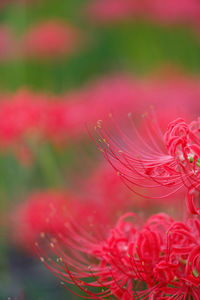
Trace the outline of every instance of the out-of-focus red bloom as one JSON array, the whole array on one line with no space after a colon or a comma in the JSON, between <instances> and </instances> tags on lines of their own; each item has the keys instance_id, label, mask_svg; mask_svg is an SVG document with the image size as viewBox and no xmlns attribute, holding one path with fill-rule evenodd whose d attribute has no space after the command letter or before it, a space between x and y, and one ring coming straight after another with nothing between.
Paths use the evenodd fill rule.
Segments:
<instances>
[{"instance_id":1,"label":"out-of-focus red bloom","mask_svg":"<svg viewBox=\"0 0 200 300\"><path fill-rule=\"evenodd\" d=\"M135 214L128 213L120 218L116 226L106 234L105 238L98 239L79 228L72 223L68 227L65 233L57 234L56 237L47 235L45 239L43 237L41 242L36 243L36 251L41 260L48 268L52 272L65 283L70 283L77 286L85 293L85 297L92 299L104 299L106 296L109 299L137 300L142 299L180 299L182 300L187 298L197 300L200 296L199 254L200 244L200 223L198 219L191 219L186 222L176 222L171 218L164 214L159 214L151 216L144 225L139 225L137 219L133 223L130 218L136 218ZM49 258L46 249L47 244L56 257Z\"/></svg>"},{"instance_id":2,"label":"out-of-focus red bloom","mask_svg":"<svg viewBox=\"0 0 200 300\"><path fill-rule=\"evenodd\" d=\"M88 136L85 124L95 122L97 118L97 111L102 117L110 112L114 106L116 112L128 111L133 104L137 106L133 98L136 87L132 87L131 79L120 76L101 80L94 85L90 85L78 91L75 91L59 97L46 94L37 93L25 90L20 90L12 95L2 95L0 105L0 146L7 146L31 138L47 139L48 141L57 142L65 141L72 138L77 138L83 136ZM125 101L122 100L126 97ZM115 99L113 96L115 93Z\"/></svg>"},{"instance_id":3,"label":"out-of-focus red bloom","mask_svg":"<svg viewBox=\"0 0 200 300\"><path fill-rule=\"evenodd\" d=\"M13 239L19 244L24 247L30 246L32 244L38 239L38 237L44 233L52 233L56 231L60 231L61 232L65 231L67 220L68 222L71 214L73 214L73 201L76 201L76 197L69 192L59 191L49 191L51 190L43 192L36 192L29 196L25 203L18 206L12 217L12 225L15 229L15 233L13 235Z\"/></svg>"},{"instance_id":4,"label":"out-of-focus red bloom","mask_svg":"<svg viewBox=\"0 0 200 300\"><path fill-rule=\"evenodd\" d=\"M110 113L114 110L119 118L122 112L127 113L131 108L137 110L139 105L139 101L137 101L136 94L139 94L141 90L138 87L134 82L129 76L119 75L113 75L113 76L102 78L85 86L81 89L68 94L64 95L63 99L68 101L68 111L67 118L72 126L77 132L81 132L81 128L85 127L85 124L94 123L99 117L103 117L102 118Z\"/></svg>"},{"instance_id":5,"label":"out-of-focus red bloom","mask_svg":"<svg viewBox=\"0 0 200 300\"><path fill-rule=\"evenodd\" d=\"M68 120L73 117L69 115L70 107L66 101L60 101L59 97L46 94L31 92L27 90L20 90L12 95L2 95L0 105L0 144L1 148L12 146L19 145L21 150L21 148L27 141L32 140L34 143L42 140L46 140L51 142L64 141L73 136L74 132L72 121Z\"/></svg>"},{"instance_id":6,"label":"out-of-focus red bloom","mask_svg":"<svg viewBox=\"0 0 200 300\"><path fill-rule=\"evenodd\" d=\"M158 117L162 128L166 128L167 124L172 120L178 116L184 117L187 121L191 119L191 113L195 115L199 105L199 100L200 95L199 80L194 78L190 79L183 75L165 76L161 78L155 77L150 79L146 78L141 79L135 78L125 75L116 75L103 78L95 82L87 85L81 89L67 94L63 97L64 103L66 99L68 102L67 110L63 107L63 118L59 118L58 122L63 122L63 125L67 120L71 125L71 129L75 136L82 135L85 124L92 123L99 119L103 119L106 121L105 117L111 113L114 113L116 119L120 122L123 120L123 115L132 111L135 115L142 114L146 110L149 105L154 105L159 112ZM170 114L164 113L170 110ZM109 121L106 125L109 126Z\"/></svg>"},{"instance_id":7,"label":"out-of-focus red bloom","mask_svg":"<svg viewBox=\"0 0 200 300\"><path fill-rule=\"evenodd\" d=\"M85 194L86 183L82 185L85 187L77 193L70 191L53 191L49 190L41 192L34 192L26 199L25 203L17 207L13 214L12 221L12 228L15 228L14 238L21 246L33 244L42 233L50 233L65 232L66 228L73 218L76 221L78 225L91 232L98 232L102 227L106 228L112 225L116 221L119 207L117 202L115 204L114 199L110 199L111 204L108 201L108 194L104 199L105 190L99 182L98 189L94 194L91 187ZM122 209L126 207L127 202L120 208ZM91 179L86 181L89 182L93 183Z\"/></svg>"},{"instance_id":8,"label":"out-of-focus red bloom","mask_svg":"<svg viewBox=\"0 0 200 300\"><path fill-rule=\"evenodd\" d=\"M151 198L151 193L148 194L147 197L139 197L126 187L120 177L121 176L116 176L116 172L114 171L112 167L106 165L102 161L101 164L96 167L89 177L79 183L79 187L81 187L81 195L88 199L92 203L97 203L94 205L99 205L98 211L106 211L111 224L115 221L117 217L124 213L133 209L136 212L142 212L143 215L147 216L151 213L161 211L170 211L175 203L178 210L174 210L174 217L182 217L183 213L183 202L184 192L179 193L175 199L173 197L167 198L167 201L160 201L160 199ZM141 188L136 191L142 193L145 191Z\"/></svg>"},{"instance_id":9,"label":"out-of-focus red bloom","mask_svg":"<svg viewBox=\"0 0 200 300\"><path fill-rule=\"evenodd\" d=\"M70 223L71 219L75 220L78 226L82 226L86 230L97 235L101 234L106 228L111 228L121 214L134 206L135 209L140 208L145 206L144 201L138 201L128 189L126 189L120 179L116 175L111 168L106 167L102 164L89 176L84 180L78 181L76 184L77 187L76 192L72 191L49 191L35 192L30 195L23 204L16 208L13 213L12 228L15 228L14 232L18 242L23 246L25 241L33 244L40 234L44 232L49 233L66 231L65 225Z\"/></svg>"},{"instance_id":10,"label":"out-of-focus red bloom","mask_svg":"<svg viewBox=\"0 0 200 300\"><path fill-rule=\"evenodd\" d=\"M35 58L47 59L56 58L62 57L69 54L77 48L77 45L80 40L80 35L78 30L72 26L63 22L59 20L49 20L35 25L25 34L23 44L25 55Z\"/></svg>"},{"instance_id":11,"label":"out-of-focus red bloom","mask_svg":"<svg viewBox=\"0 0 200 300\"><path fill-rule=\"evenodd\" d=\"M103 1L96 0L98 1L91 1L87 9L87 12L90 17L93 21L108 22L110 22L123 19L132 17L135 10L136 12L140 9L141 5L141 4L137 3L137 1L127 0L107 0L109 1L101 0Z\"/></svg>"},{"instance_id":12,"label":"out-of-focus red bloom","mask_svg":"<svg viewBox=\"0 0 200 300\"><path fill-rule=\"evenodd\" d=\"M16 42L13 35L11 29L5 26L0 26L0 61L4 61L5 60L10 59L15 56L16 56L17 46L16 47Z\"/></svg>"},{"instance_id":13,"label":"out-of-focus red bloom","mask_svg":"<svg viewBox=\"0 0 200 300\"><path fill-rule=\"evenodd\" d=\"M72 135L70 129L70 125L67 121L63 124L60 120L64 112L61 110L59 98L48 94L35 93L25 90L20 90L12 95L2 95L0 103L0 148L2 152L8 149L11 149L17 157L21 163L26 165L32 163L35 157L39 145L44 142L51 142L55 144L67 141Z\"/></svg>"},{"instance_id":14,"label":"out-of-focus red bloom","mask_svg":"<svg viewBox=\"0 0 200 300\"><path fill-rule=\"evenodd\" d=\"M114 168L123 181L138 194L137 188L139 187L150 192L151 197L155 191L155 196L159 198L172 194L186 186L187 190L186 202L190 213L195 214L199 214L199 208L194 202L194 194L198 192L200 184L200 162L199 120L186 124L181 118L177 119L169 124L168 129L164 136L153 113L146 117L146 130L140 134L136 128L132 120L132 116L130 116L130 125L125 134L114 120L111 121L112 127L111 132L105 128L101 120L97 122L96 130L98 134L98 146L106 158Z\"/></svg>"},{"instance_id":15,"label":"out-of-focus red bloom","mask_svg":"<svg viewBox=\"0 0 200 300\"><path fill-rule=\"evenodd\" d=\"M120 179L116 174L111 167L102 163L96 167L92 174L82 182L82 190L81 194L85 194L89 198L94 201L101 203L105 203L109 206L116 207L120 210L126 207L126 205L130 206L134 202L133 195L124 185Z\"/></svg>"},{"instance_id":16,"label":"out-of-focus red bloom","mask_svg":"<svg viewBox=\"0 0 200 300\"><path fill-rule=\"evenodd\" d=\"M96 22L109 22L118 21L126 19L140 19L147 20L155 22L159 22L161 24L188 24L197 27L199 26L200 9L200 5L198 0L183 0L185 1L177 0L172 1L164 0L157 0L153 1L149 0L119 0L115 1L111 0L98 0L90 2L88 6L87 13L92 20Z\"/></svg>"},{"instance_id":17,"label":"out-of-focus red bloom","mask_svg":"<svg viewBox=\"0 0 200 300\"><path fill-rule=\"evenodd\" d=\"M116 120L123 125L124 114L132 111L135 115L143 113L149 105L153 104L158 112L158 117L161 128L166 128L167 124L178 116L180 116L189 121L191 120L191 115L195 115L199 108L200 87L198 78L189 79L185 76L175 76L171 78L136 79L123 75L117 75L106 78L103 78L94 83L91 83L80 89L68 93L64 95L55 96L22 90L10 95L1 95L0 110L0 148L9 147L22 149L24 154L26 142L30 140L38 141L42 140L46 140L55 144L62 144L72 139L78 140L83 137L89 137L86 128L86 124L93 124L99 117L105 120L105 116L114 113ZM107 122L106 126L110 127L110 122ZM166 110L171 112L166 114Z\"/></svg>"},{"instance_id":18,"label":"out-of-focus red bloom","mask_svg":"<svg viewBox=\"0 0 200 300\"><path fill-rule=\"evenodd\" d=\"M17 93L8 101L6 95L2 100L0 104L0 141L1 145L8 145L11 143L16 142L21 139L25 136L30 132L34 135L34 134L39 128L42 132L41 123L43 122L43 118L46 114L45 109L46 104L43 98L35 95L31 93L25 91L21 91Z\"/></svg>"}]
</instances>

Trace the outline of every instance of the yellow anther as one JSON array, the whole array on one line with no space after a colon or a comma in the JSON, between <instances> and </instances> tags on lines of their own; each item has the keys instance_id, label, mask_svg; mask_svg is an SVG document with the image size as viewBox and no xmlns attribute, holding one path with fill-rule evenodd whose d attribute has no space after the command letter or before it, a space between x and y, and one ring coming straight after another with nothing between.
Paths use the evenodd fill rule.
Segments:
<instances>
[{"instance_id":1,"label":"yellow anther","mask_svg":"<svg viewBox=\"0 0 200 300\"><path fill-rule=\"evenodd\" d=\"M53 243L50 243L50 245L53 249L55 247Z\"/></svg>"}]
</instances>

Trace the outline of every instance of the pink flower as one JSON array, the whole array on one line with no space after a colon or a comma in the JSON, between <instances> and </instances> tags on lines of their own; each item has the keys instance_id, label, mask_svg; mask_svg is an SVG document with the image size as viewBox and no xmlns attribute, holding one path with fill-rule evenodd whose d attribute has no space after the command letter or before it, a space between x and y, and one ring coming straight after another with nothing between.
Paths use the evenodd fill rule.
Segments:
<instances>
[{"instance_id":1,"label":"pink flower","mask_svg":"<svg viewBox=\"0 0 200 300\"><path fill-rule=\"evenodd\" d=\"M77 140L88 137L86 125L93 124L99 118L104 120L104 124L108 129L111 123L104 118L111 113L115 114L116 121L123 127L124 119L124 115L131 111L136 115L141 114L147 106L153 104L158 112L158 118L161 129L165 129L167 124L178 116L183 117L187 122L191 120L191 115L195 115L199 108L199 102L198 100L200 96L199 79L190 79L185 76L177 75L173 77L137 79L127 76L121 74L103 78L89 84L78 90L72 91L60 96L43 93L37 93L25 90L19 90L13 94L1 95L0 110L0 145L1 149L9 147L15 150L21 156L29 151L25 150L30 141L37 144L40 140L50 142L56 145L63 145L72 139Z\"/></svg>"},{"instance_id":2,"label":"pink flower","mask_svg":"<svg viewBox=\"0 0 200 300\"><path fill-rule=\"evenodd\" d=\"M181 1L181 0L168 1L166 0L158 1L160 0L152 1L148 0L146 1L147 13L147 19L148 17L151 19L157 21L161 23L171 24L177 24L181 23L185 24L188 23L188 24L196 26L198 23L199 18L200 14L200 5L198 0L191 0L193 1L185 0ZM148 10L149 7L149 11Z\"/></svg>"},{"instance_id":3,"label":"pink flower","mask_svg":"<svg viewBox=\"0 0 200 300\"><path fill-rule=\"evenodd\" d=\"M76 220L77 224L86 230L97 233L98 231L102 230L102 227L110 227L117 219L119 212L119 204L114 202L114 198L110 199L111 203L108 202L108 195L104 198L103 194L109 194L104 188L102 182L99 182L97 190L94 195L91 187L87 189L87 194L86 191L86 183L82 183L82 188L76 192L68 190L49 190L34 192L28 196L25 202L17 207L13 212L11 220L11 230L15 229L14 231L13 240L23 247L34 243L42 233L51 234L65 232L66 228L72 219ZM113 188L112 194L117 196L117 189ZM87 183L94 184L90 177L87 181ZM121 209L126 207L125 202Z\"/></svg>"},{"instance_id":4,"label":"pink flower","mask_svg":"<svg viewBox=\"0 0 200 300\"><path fill-rule=\"evenodd\" d=\"M11 95L11 100L7 101L8 97L4 96L0 104L0 130L1 144L5 145L10 143L15 142L23 136L25 136L30 131L33 133L37 127L41 127L41 112L44 108L44 105L43 101L32 101L33 99L36 100L33 94L25 91L21 91L17 93L12 97Z\"/></svg>"},{"instance_id":5,"label":"pink flower","mask_svg":"<svg viewBox=\"0 0 200 300\"><path fill-rule=\"evenodd\" d=\"M137 12L140 8L141 4L137 3L137 1L125 0L124 1L120 0L110 0L104 1L106 0L100 0L102 1L96 0L98 1L93 1L89 4L87 9L87 13L92 20L96 22L96 21L105 22L110 22L118 20L122 20L125 18L129 18L133 16L135 11Z\"/></svg>"},{"instance_id":6,"label":"pink flower","mask_svg":"<svg viewBox=\"0 0 200 300\"><path fill-rule=\"evenodd\" d=\"M77 29L66 23L59 20L48 20L35 25L30 28L28 32L25 33L23 44L25 55L35 58L44 59L48 59L65 56L73 52L76 48L78 43L80 39L79 32Z\"/></svg>"},{"instance_id":7,"label":"pink flower","mask_svg":"<svg viewBox=\"0 0 200 300\"><path fill-rule=\"evenodd\" d=\"M41 242L36 243L36 253L51 272L55 274L63 283L70 283L79 287L85 294L85 298L98 299L103 299L107 297L110 299L161 299L171 300L175 298L184 300L187 297L197 300L200 296L199 256L200 242L200 223L198 219L191 219L186 222L176 222L171 218L164 214L159 214L151 216L144 225L139 225L136 217L133 213L128 213L121 217L115 227L108 232L104 232L105 236L99 239L78 227L72 222L67 228L65 233L57 233L56 236L50 236L42 237ZM46 250L47 244L55 256L54 259L48 257ZM134 223L131 218L135 219Z\"/></svg>"},{"instance_id":8,"label":"pink flower","mask_svg":"<svg viewBox=\"0 0 200 300\"><path fill-rule=\"evenodd\" d=\"M125 183L129 187L137 194L141 194L138 188L144 189L143 195L145 195L145 190L150 192L150 197L156 197L161 198L164 196L168 196L180 190L185 186L187 189L187 194L186 201L189 212L193 214L199 214L199 210L194 201L194 194L197 192L200 185L199 168L200 143L199 134L199 120L187 124L180 118L170 123L167 131L164 136L153 113L145 117L146 127L146 131L142 130L142 135L139 133L132 120L131 114L129 128L125 133L111 117L112 131L108 131L103 125L103 121L98 121L96 126L97 136L98 137L97 144L100 150L116 171L118 175Z\"/></svg>"},{"instance_id":9,"label":"pink flower","mask_svg":"<svg viewBox=\"0 0 200 300\"><path fill-rule=\"evenodd\" d=\"M16 56L17 47L15 39L13 34L10 28L5 26L0 26L0 60L2 61L10 59Z\"/></svg>"},{"instance_id":10,"label":"pink flower","mask_svg":"<svg viewBox=\"0 0 200 300\"><path fill-rule=\"evenodd\" d=\"M67 140L73 136L75 131L73 125L70 120L73 116L69 116L71 106L68 105L67 101L60 101L60 97L46 94L36 93L26 90L20 90L15 93L1 96L0 109L0 147L3 148L11 147L14 149L16 146L23 147L27 142L32 141L33 143L41 141L48 141L56 143L62 141L62 142Z\"/></svg>"},{"instance_id":11,"label":"pink flower","mask_svg":"<svg viewBox=\"0 0 200 300\"><path fill-rule=\"evenodd\" d=\"M169 154L175 158L178 165L180 169L180 174L183 174L182 179L188 190L186 199L189 212L193 214L200 214L200 210L199 209L194 202L194 194L199 190L200 182L200 158L200 120L194 121L187 125L182 119L178 119L168 125L168 129L165 135L165 141L167 149Z\"/></svg>"},{"instance_id":12,"label":"pink flower","mask_svg":"<svg viewBox=\"0 0 200 300\"><path fill-rule=\"evenodd\" d=\"M70 220L71 216L75 216L76 208L76 204L80 203L79 198L72 193L68 191L47 190L45 191L38 191L33 193L28 196L25 202L18 206L13 212L11 219L11 227L10 227L13 233L13 228L15 228L15 232L12 236L13 240L19 245L24 248L28 247L36 242L40 235L42 235L45 233L52 234L55 232L65 232L66 226Z\"/></svg>"},{"instance_id":13,"label":"pink flower","mask_svg":"<svg viewBox=\"0 0 200 300\"><path fill-rule=\"evenodd\" d=\"M119 0L115 1L111 0L94 0L89 3L87 9L87 13L92 20L96 22L101 22L106 23L115 22L128 19L136 20L140 19L149 21L161 24L188 24L194 27L199 27L200 5L198 0L183 0L185 1L177 0L172 1L164 0L157 0L153 1L149 0L131 0L133 1L125 0Z\"/></svg>"}]
</instances>

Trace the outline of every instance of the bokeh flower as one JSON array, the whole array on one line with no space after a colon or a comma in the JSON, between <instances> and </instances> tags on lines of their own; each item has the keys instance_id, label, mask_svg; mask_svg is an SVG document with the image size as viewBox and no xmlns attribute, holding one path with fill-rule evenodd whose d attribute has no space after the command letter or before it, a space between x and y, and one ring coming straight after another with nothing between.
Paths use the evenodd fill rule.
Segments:
<instances>
[{"instance_id":1,"label":"bokeh flower","mask_svg":"<svg viewBox=\"0 0 200 300\"><path fill-rule=\"evenodd\" d=\"M157 23L163 25L175 25L180 24L184 25L187 24L194 28L199 29L200 4L199 4L198 0L183 0L185 1L177 0L172 1L162 0L158 0L154 1L148 0L132 0L134 1L126 0L119 0L115 1L111 0L96 0L89 3L86 10L88 15L94 22L107 23L117 22L127 20L131 20L135 21L140 20L152 22Z\"/></svg>"},{"instance_id":2,"label":"bokeh flower","mask_svg":"<svg viewBox=\"0 0 200 300\"><path fill-rule=\"evenodd\" d=\"M0 61L5 61L11 59L16 56L17 48L17 44L13 33L11 29L7 26L0 25Z\"/></svg>"},{"instance_id":3,"label":"bokeh flower","mask_svg":"<svg viewBox=\"0 0 200 300\"><path fill-rule=\"evenodd\" d=\"M75 28L71 25L64 22L60 20L48 20L34 25L26 32L24 37L23 42L24 55L33 58L45 60L62 57L70 54L76 49L78 44L80 41L80 34L79 30Z\"/></svg>"},{"instance_id":4,"label":"bokeh flower","mask_svg":"<svg viewBox=\"0 0 200 300\"><path fill-rule=\"evenodd\" d=\"M48 233L52 233L56 230L62 232L65 228L65 224L69 217L70 211L72 214L73 208L72 209L73 202L73 198L75 202L75 196L66 191L58 191L48 190L46 191L41 191L35 192L29 195L25 202L18 205L13 214L11 220L11 227L16 230L12 237L16 243L24 248L30 247L37 240L39 236L44 234L44 232Z\"/></svg>"}]
</instances>

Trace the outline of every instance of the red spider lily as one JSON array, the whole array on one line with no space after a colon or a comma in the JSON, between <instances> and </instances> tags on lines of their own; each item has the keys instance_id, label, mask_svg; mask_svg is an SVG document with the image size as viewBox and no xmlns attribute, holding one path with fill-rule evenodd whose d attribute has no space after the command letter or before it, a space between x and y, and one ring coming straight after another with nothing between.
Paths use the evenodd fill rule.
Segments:
<instances>
[{"instance_id":1,"label":"red spider lily","mask_svg":"<svg viewBox=\"0 0 200 300\"><path fill-rule=\"evenodd\" d=\"M2 95L0 105L0 144L1 152L10 149L12 150L22 164L28 165L32 163L35 157L35 149L40 143L45 141L56 142L54 138L55 134L54 129L57 125L56 116L57 118L56 109L59 104L56 105L57 98L49 95L39 94L24 90L21 90L12 95ZM54 100L51 103L49 100L50 98ZM66 131L65 133L65 139L66 137ZM58 134L60 138L59 132Z\"/></svg>"},{"instance_id":2,"label":"red spider lily","mask_svg":"<svg viewBox=\"0 0 200 300\"><path fill-rule=\"evenodd\" d=\"M25 203L18 206L16 210L13 215L11 222L13 228L15 228L15 233L12 238L19 244L25 246L32 244L37 240L39 235L45 233L52 233L54 229L53 228L61 232L65 229L65 225L67 218L68 220L69 215L73 213L73 201L77 201L76 200L75 196L68 192L60 191L49 191L42 192L36 192L29 196Z\"/></svg>"},{"instance_id":3,"label":"red spider lily","mask_svg":"<svg viewBox=\"0 0 200 300\"><path fill-rule=\"evenodd\" d=\"M135 9L137 12L140 6L136 2L128 0L122 1L123 0L112 1L114 0L110 0L108 1L94 1L90 3L87 9L87 13L89 16L93 21L108 22L119 20L133 16Z\"/></svg>"},{"instance_id":4,"label":"red spider lily","mask_svg":"<svg viewBox=\"0 0 200 300\"><path fill-rule=\"evenodd\" d=\"M187 189L187 195L186 200L189 212L193 214L199 214L199 210L194 202L194 195L198 190L200 184L199 175L200 170L199 167L200 142L199 135L199 121L193 121L188 125L182 119L178 119L170 123L167 131L165 135L161 132L154 114L146 117L146 132L143 131L141 136L131 120L131 126L127 135L123 132L115 121L112 121L113 129L112 133L104 128L102 121L98 121L96 128L98 135L98 146L106 158L114 168L123 181L132 189L132 185L136 194L142 194L137 188L142 188L145 190L150 190L150 196L161 198L164 196L168 196L182 189L185 185ZM153 194L155 190L156 195Z\"/></svg>"},{"instance_id":5,"label":"red spider lily","mask_svg":"<svg viewBox=\"0 0 200 300\"><path fill-rule=\"evenodd\" d=\"M198 28L199 24L200 9L200 5L198 0L176 0L172 1L162 0L157 0L153 1L149 0L131 0L119 0L115 1L111 0L97 0L90 2L87 8L87 13L92 20L96 22L105 22L109 23L129 19L135 20L140 19L152 21L161 24L175 24L179 23L184 24L186 23Z\"/></svg>"},{"instance_id":6,"label":"red spider lily","mask_svg":"<svg viewBox=\"0 0 200 300\"><path fill-rule=\"evenodd\" d=\"M55 235L43 237L41 243L36 243L36 251L41 260L47 267L52 272L64 283L70 283L79 287L85 295L84 298L93 299L121 299L125 300L130 299L167 299L193 299L197 300L200 296L200 289L199 285L200 281L199 269L200 251L200 223L198 219L190 219L186 223L180 222L176 222L171 218L164 214L153 215L142 227L136 224L126 218L137 217L133 214L129 213L121 217L115 227L107 233L105 238L99 239L80 228L73 222L67 226L65 234L55 231ZM49 258L46 251L47 244L56 257Z\"/></svg>"},{"instance_id":7,"label":"red spider lily","mask_svg":"<svg viewBox=\"0 0 200 300\"><path fill-rule=\"evenodd\" d=\"M0 26L0 61L2 61L7 60L12 58L17 55L16 54L17 47L15 39L13 34L10 28L5 26Z\"/></svg>"},{"instance_id":8,"label":"red spider lily","mask_svg":"<svg viewBox=\"0 0 200 300\"><path fill-rule=\"evenodd\" d=\"M159 202L151 201L137 197L128 189L124 185L120 179L110 167L102 164L84 180L76 181L76 192L71 190L55 190L57 191L46 190L32 193L27 197L26 201L14 210L11 225L11 230L15 233L14 238L17 237L17 241L21 246L33 243L41 233L51 233L55 230L62 233L66 229L65 225L69 223L73 219L78 220L79 226L98 236L103 234L106 228L110 229L121 214L131 210L134 206L134 210L139 212L141 208L146 211L145 214L148 215L151 211L155 212L162 207L162 210L167 204L167 208L172 207L173 202L164 202L162 206Z\"/></svg>"},{"instance_id":9,"label":"red spider lily","mask_svg":"<svg viewBox=\"0 0 200 300\"><path fill-rule=\"evenodd\" d=\"M2 148L12 147L12 149L19 146L23 146L30 141L33 143L46 140L55 143L66 141L79 131L76 128L76 124L71 123L74 116L70 115L73 103L69 105L66 101L60 101L60 98L52 95L36 93L25 90L20 90L12 95L2 95L0 105L0 147Z\"/></svg>"},{"instance_id":10,"label":"red spider lily","mask_svg":"<svg viewBox=\"0 0 200 300\"><path fill-rule=\"evenodd\" d=\"M189 211L193 214L199 214L199 210L194 203L194 193L197 192L200 185L200 181L199 177L200 173L200 162L199 158L200 154L200 138L199 131L200 133L199 119L190 123L189 125L185 123L182 119L178 119L168 125L168 129L165 135L165 140L167 149L170 155L174 157L178 163L183 174L183 180L188 188L187 198L187 204Z\"/></svg>"},{"instance_id":11,"label":"red spider lily","mask_svg":"<svg viewBox=\"0 0 200 300\"><path fill-rule=\"evenodd\" d=\"M140 203L134 198L132 193L124 186L120 179L116 175L113 169L101 162L101 164L95 168L95 170L85 180L80 182L81 186L81 195L85 195L89 200L90 198L91 203L94 202L103 204L104 202L106 210L110 210L112 215L115 211L120 213L128 208L132 205L140 207Z\"/></svg>"},{"instance_id":12,"label":"red spider lily","mask_svg":"<svg viewBox=\"0 0 200 300\"><path fill-rule=\"evenodd\" d=\"M173 209L173 216L178 218L182 217L183 211L183 201L184 193L179 193L176 198L172 197L167 199L167 201L160 201L160 199L143 197L138 197L129 189L125 186L123 182L113 169L112 167L106 165L106 161L100 163L91 174L87 179L78 181L78 184L81 189L81 196L87 199L93 203L99 204L99 211L101 206L103 212L104 208L110 215L109 220L115 221L117 217L124 213L133 209L136 213L142 212L146 216L159 211L170 211L170 209ZM175 211L173 208L175 203L177 208L180 208ZM143 192L143 189L138 189L141 193Z\"/></svg>"},{"instance_id":13,"label":"red spider lily","mask_svg":"<svg viewBox=\"0 0 200 300\"><path fill-rule=\"evenodd\" d=\"M85 126L85 122L94 122L97 118L97 110L102 116L109 112L111 108L115 105L116 112L127 111L133 104L132 99L136 88L132 86L131 80L122 76L117 76L107 79L101 80L96 84L92 84L80 90L59 97L43 93L37 93L26 90L20 90L13 94L5 95L1 95L0 110L0 143L1 147L8 146L13 146L13 144L29 139L46 139L56 143L57 142L65 141L72 138L79 138L84 135L88 135ZM117 96L115 103L111 95L115 92ZM126 95L127 103L123 103L123 95Z\"/></svg>"},{"instance_id":14,"label":"red spider lily","mask_svg":"<svg viewBox=\"0 0 200 300\"><path fill-rule=\"evenodd\" d=\"M56 231L61 233L65 231L67 225L71 220L72 218L78 220L79 226L81 226L90 232L102 232L102 227L107 228L113 225L119 213L118 203L114 203L113 198L111 204L108 201L108 197L104 199L100 191L101 187L99 187L99 191L94 194L98 195L96 200L93 193L88 188L87 195L82 192L81 197L76 193L68 190L66 191L54 191L48 190L39 192L35 192L30 195L29 196L24 203L19 206L14 210L11 221L11 227L12 231L15 231L13 237L16 242L22 246L33 244L41 234L46 233L50 234ZM106 192L102 188L102 193ZM124 204L121 209L126 206Z\"/></svg>"},{"instance_id":15,"label":"red spider lily","mask_svg":"<svg viewBox=\"0 0 200 300\"><path fill-rule=\"evenodd\" d=\"M103 118L113 110L118 120L122 120L122 115L132 110L135 114L144 111L147 104L154 104L158 110L159 122L163 127L180 113L180 115L190 121L192 114L199 109L199 104L198 100L200 96L199 79L195 80L190 80L184 77L178 76L174 78L161 80L155 79L138 80L122 75L117 75L106 78L103 78L94 83L91 83L83 88L59 97L54 95L37 93L25 90L19 90L15 94L1 95L0 110L0 143L5 144L13 143L32 132L52 140L62 140L68 137L79 136L87 133L84 123L94 123L98 117ZM165 111L170 109L170 114L164 117L163 111L163 104ZM165 100L170 98L170 101L166 101L160 102L160 98ZM180 109L180 102L182 99L182 104Z\"/></svg>"},{"instance_id":16,"label":"red spider lily","mask_svg":"<svg viewBox=\"0 0 200 300\"><path fill-rule=\"evenodd\" d=\"M103 118L112 111L114 111L117 121L123 124L123 115L131 110L136 114L142 112L148 103L155 105L158 112L159 122L162 128L165 128L166 124L178 115L185 118L187 121L191 119L191 115L200 109L198 100L200 95L199 80L191 80L182 76L176 76L167 80L159 79L144 80L135 79L122 75L116 75L111 77L100 79L95 83L91 83L83 88L58 97L43 93L37 93L25 90L18 91L14 94L8 95L1 95L0 110L0 145L1 149L9 147L13 149L22 160L29 161L32 155L30 145L43 141L47 141L56 145L63 145L71 139L79 140L84 137L88 136L85 123L94 123L98 117ZM170 114L164 114L163 111L170 111ZM106 122L106 126L110 127L110 122ZM158 101L163 98L164 104ZM170 97L171 101L164 101ZM180 101L183 101L180 109Z\"/></svg>"},{"instance_id":17,"label":"red spider lily","mask_svg":"<svg viewBox=\"0 0 200 300\"><path fill-rule=\"evenodd\" d=\"M10 101L7 100L8 96L3 96L0 105L0 115L1 113L0 122L0 141L3 147L4 146L14 143L21 139L25 136L30 132L34 133L39 127L42 132L42 127L44 120L46 104L42 96L37 95L37 96L32 93L25 91L20 91L13 96L10 96Z\"/></svg>"},{"instance_id":18,"label":"red spider lily","mask_svg":"<svg viewBox=\"0 0 200 300\"><path fill-rule=\"evenodd\" d=\"M29 56L34 58L49 59L67 55L77 48L77 45L80 40L80 35L77 29L74 28L70 25L63 22L59 20L49 20L40 24L34 25L25 35L23 43L24 53Z\"/></svg>"},{"instance_id":19,"label":"red spider lily","mask_svg":"<svg viewBox=\"0 0 200 300\"><path fill-rule=\"evenodd\" d=\"M63 100L67 100L72 104L78 104L76 105L71 105L72 122L77 123L80 127L84 127L84 122L89 122L93 123L97 120L103 118L110 113L114 113L117 120L123 120L122 115L131 111L136 115L143 113L145 109L151 105L155 106L158 113L159 124L165 129L168 123L179 116L189 121L192 119L190 114L195 115L199 108L200 87L198 78L194 78L190 79L182 74L175 74L171 71L168 75L156 76L152 78L132 78L129 76L122 74L117 74L107 77L101 78L95 82L92 82L80 89L66 95ZM170 110L170 114L163 113ZM109 122L105 125L109 126Z\"/></svg>"}]
</instances>

